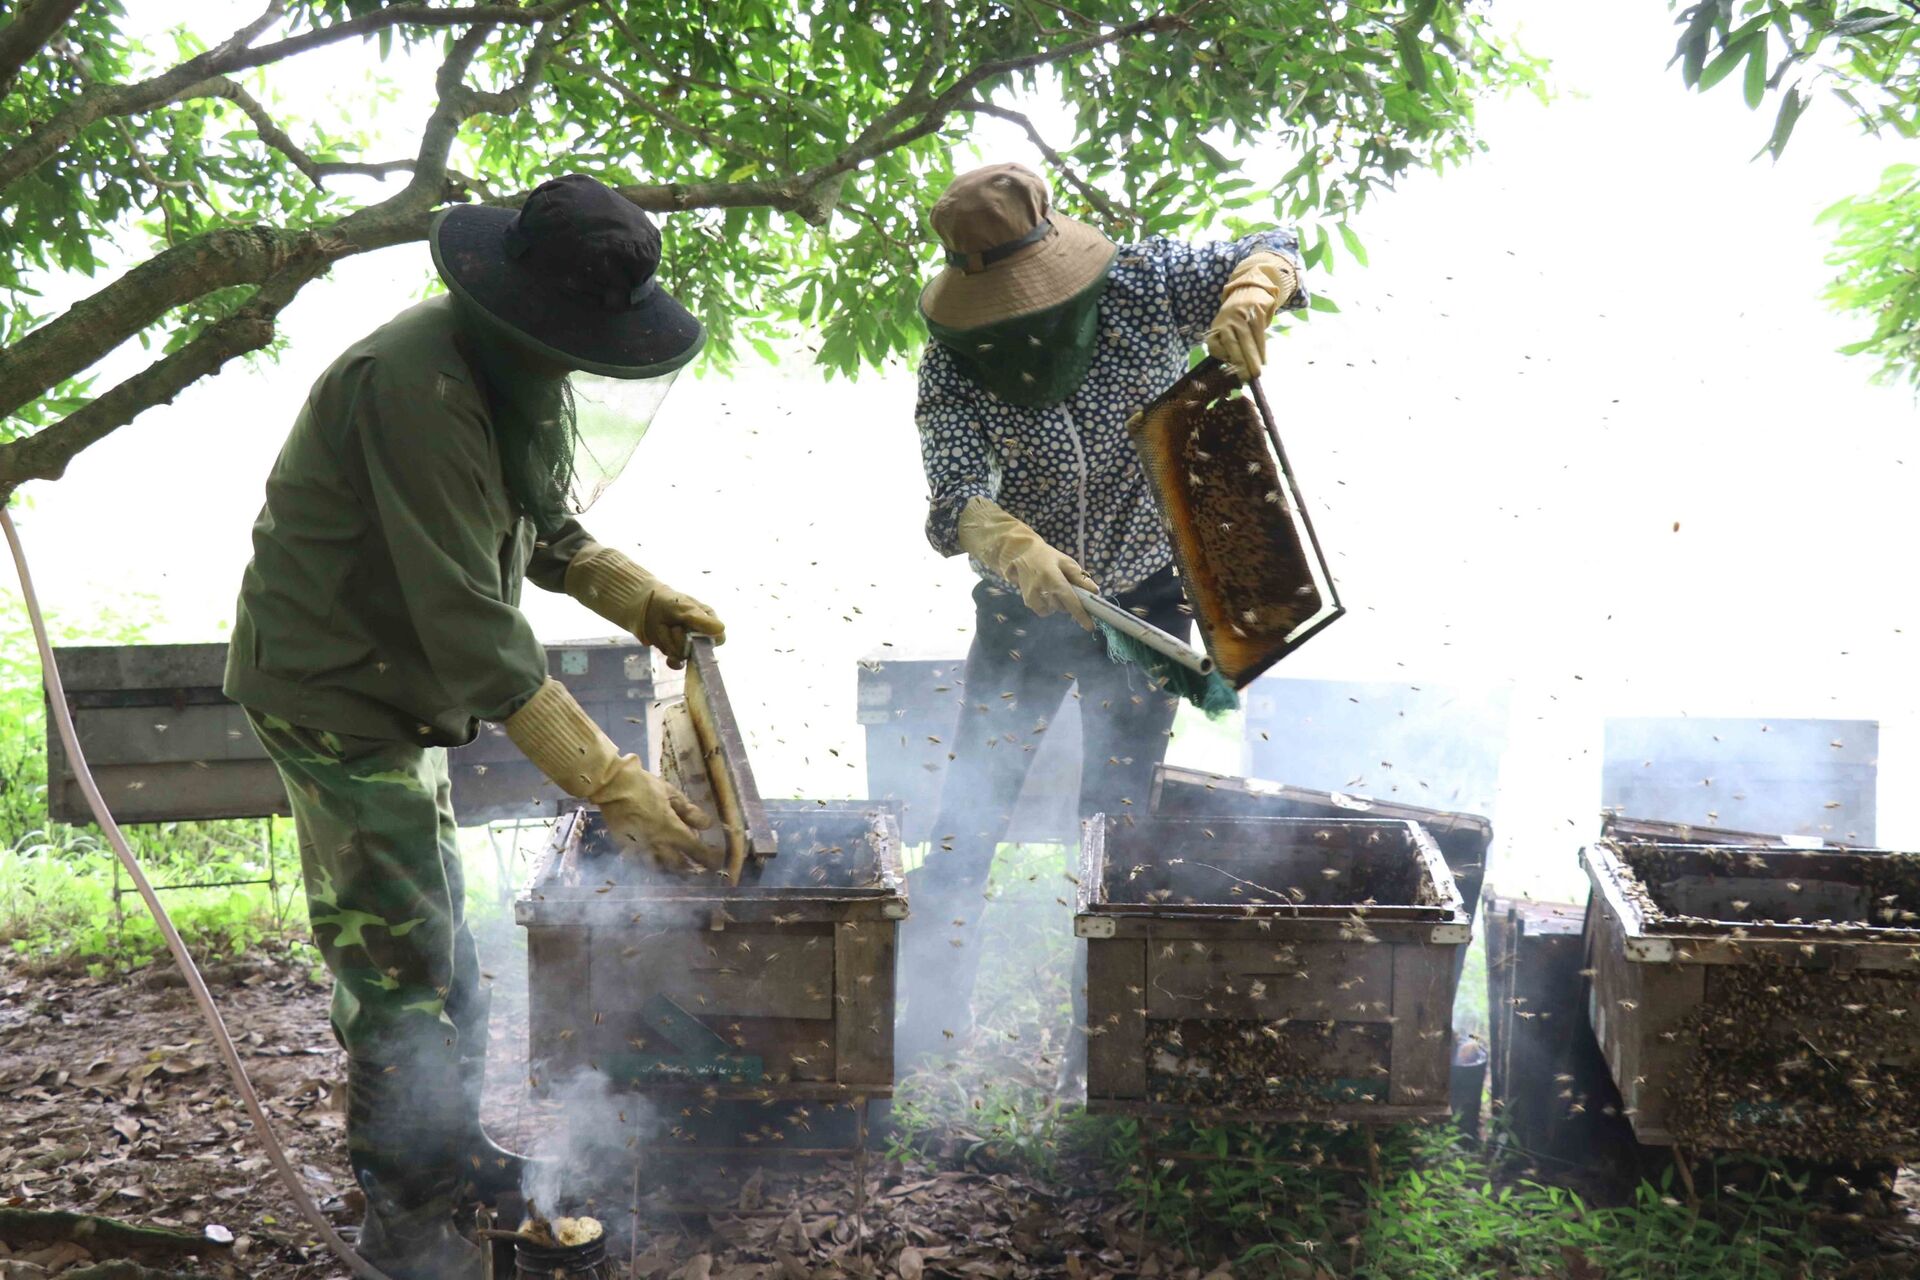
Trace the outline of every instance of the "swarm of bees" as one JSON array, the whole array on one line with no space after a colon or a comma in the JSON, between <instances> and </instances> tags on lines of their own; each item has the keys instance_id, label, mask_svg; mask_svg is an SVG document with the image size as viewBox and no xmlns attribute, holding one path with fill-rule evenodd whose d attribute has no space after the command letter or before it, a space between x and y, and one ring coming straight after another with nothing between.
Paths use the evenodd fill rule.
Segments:
<instances>
[{"instance_id":1,"label":"swarm of bees","mask_svg":"<svg viewBox=\"0 0 1920 1280\"><path fill-rule=\"evenodd\" d=\"M1818 1161L1835 1161L1920 1150L1920 1077L1904 1064L1911 1054L1911 1036L1903 1017L1920 999L1920 974L1886 972L1806 969L1763 963L1717 967L1707 996L1694 1015L1691 1030L1697 1048L1684 1075L1668 1088L1670 1127L1684 1142Z\"/></svg>"},{"instance_id":2,"label":"swarm of bees","mask_svg":"<svg viewBox=\"0 0 1920 1280\"><path fill-rule=\"evenodd\" d=\"M1832 963L1851 947L1881 947L1913 928L1920 899L1920 855L1824 853L1817 864L1798 851L1727 847L1628 846L1617 849L1626 874L1615 881L1650 923L1725 938L1718 963L1710 965L1702 999L1684 1020L1658 1033L1657 1041L1681 1048L1683 1065L1653 1083L1665 1093L1667 1129L1688 1146L1741 1150L1814 1162L1920 1152L1920 1077L1910 1069L1913 1041L1906 1017L1920 1002L1920 976L1911 964L1884 967L1881 954L1870 966ZM1675 950L1681 964L1699 957L1704 945Z\"/></svg>"},{"instance_id":3,"label":"swarm of bees","mask_svg":"<svg viewBox=\"0 0 1920 1280\"><path fill-rule=\"evenodd\" d=\"M1146 1047L1149 1101L1219 1115L1291 1112L1322 1116L1344 1106L1387 1101L1391 1031L1387 1025L1280 1019L1273 1022L1250 1019L1148 1021Z\"/></svg>"}]
</instances>

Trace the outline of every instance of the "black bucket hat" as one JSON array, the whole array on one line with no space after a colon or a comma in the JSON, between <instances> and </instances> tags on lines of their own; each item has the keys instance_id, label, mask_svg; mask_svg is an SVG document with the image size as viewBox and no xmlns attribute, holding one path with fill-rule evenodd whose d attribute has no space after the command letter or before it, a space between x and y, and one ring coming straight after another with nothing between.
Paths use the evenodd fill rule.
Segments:
<instances>
[{"instance_id":1,"label":"black bucket hat","mask_svg":"<svg viewBox=\"0 0 1920 1280\"><path fill-rule=\"evenodd\" d=\"M428 236L434 264L453 295L493 318L543 355L579 370L622 379L655 377L679 369L698 353L706 337L702 324L658 284L661 233L642 209L587 175L573 174L541 183L518 210L478 205L453 206L435 215Z\"/></svg>"}]
</instances>

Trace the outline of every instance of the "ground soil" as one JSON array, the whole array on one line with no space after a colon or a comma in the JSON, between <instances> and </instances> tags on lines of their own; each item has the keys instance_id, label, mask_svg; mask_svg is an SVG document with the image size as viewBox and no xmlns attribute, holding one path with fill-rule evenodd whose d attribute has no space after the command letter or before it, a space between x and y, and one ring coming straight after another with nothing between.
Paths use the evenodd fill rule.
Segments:
<instances>
[{"instance_id":1,"label":"ground soil","mask_svg":"<svg viewBox=\"0 0 1920 1280\"><path fill-rule=\"evenodd\" d=\"M133 973L32 973L0 964L0 1209L73 1211L233 1241L193 1259L142 1258L173 1273L311 1280L348 1274L315 1239L268 1168L178 974L166 962ZM632 1229L623 1210L609 1224L614 1255L640 1280L745 1280L749 1277L972 1276L989 1278L1147 1276L1176 1280L1229 1280L1233 1272L1202 1267L1140 1237L1126 1205L1105 1188L1095 1171L1040 1181L981 1157L980 1144L958 1131L923 1157L872 1156L864 1240L855 1222L851 1163L790 1162L788 1168L686 1183L680 1198L731 1211L652 1215ZM218 998L249 1072L293 1158L340 1228L357 1223L360 1205L344 1162L341 1056L326 1026L326 976L271 954L209 967ZM525 975L514 959L511 926L500 923L481 939L495 989L486 1116L496 1138L524 1148L537 1138L541 1111L525 1099ZM37 1280L124 1252L32 1249L0 1242L0 1280Z\"/></svg>"},{"instance_id":2,"label":"ground soil","mask_svg":"<svg viewBox=\"0 0 1920 1280\"><path fill-rule=\"evenodd\" d=\"M233 1245L172 1269L290 1279L347 1276L300 1218L260 1151L184 985L165 961L133 973L29 972L0 965L0 1208L82 1212L195 1234L231 1232ZM1094 1193L1077 1199L1000 1169L893 1163L875 1153L864 1248L856 1242L850 1162L722 1179L698 1191L702 1201L746 1212L655 1217L643 1223L634 1245L626 1222L609 1223L616 1247L642 1280L916 1274L1003 1277L1112 1274L1139 1254L1116 1205ZM293 1158L339 1228L357 1224L361 1203L344 1160L343 1057L326 1028L327 980L301 965L268 955L209 967L208 974L245 1065ZM486 1113L489 1129L506 1145L529 1145L541 1117L526 1100L524 979L498 937L482 950L497 959ZM53 1257L0 1243L0 1277L31 1280L94 1260L68 1253ZM1156 1249L1152 1273L1172 1277L1203 1272Z\"/></svg>"}]
</instances>

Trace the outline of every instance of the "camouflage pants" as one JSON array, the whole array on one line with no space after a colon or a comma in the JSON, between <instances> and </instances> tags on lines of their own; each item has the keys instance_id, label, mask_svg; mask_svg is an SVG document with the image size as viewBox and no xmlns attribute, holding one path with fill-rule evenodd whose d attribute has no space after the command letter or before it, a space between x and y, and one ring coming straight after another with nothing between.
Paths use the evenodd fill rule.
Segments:
<instances>
[{"instance_id":1,"label":"camouflage pants","mask_svg":"<svg viewBox=\"0 0 1920 1280\"><path fill-rule=\"evenodd\" d=\"M479 982L475 944L464 919L464 887L444 749L310 730L249 709L251 724L286 785L296 826L311 929L334 982L331 1012L333 1033L349 1056L348 1140L350 1163L370 1197L381 1187L407 1203L451 1194L463 1152L478 1128L477 1106L487 1038L487 1001Z\"/></svg>"}]
</instances>

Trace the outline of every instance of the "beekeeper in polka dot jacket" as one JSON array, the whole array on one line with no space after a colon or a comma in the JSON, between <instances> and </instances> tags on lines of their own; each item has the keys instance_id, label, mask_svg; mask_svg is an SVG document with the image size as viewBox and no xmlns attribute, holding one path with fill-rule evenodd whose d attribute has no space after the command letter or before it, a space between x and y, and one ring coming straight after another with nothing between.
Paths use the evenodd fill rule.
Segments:
<instances>
[{"instance_id":1,"label":"beekeeper in polka dot jacket","mask_svg":"<svg viewBox=\"0 0 1920 1280\"><path fill-rule=\"evenodd\" d=\"M1192 626L1160 517L1124 423L1186 372L1198 343L1250 378L1262 370L1267 328L1277 311L1305 306L1296 236L1276 229L1221 243L1185 244L1157 236L1125 246L1052 209L1045 181L1024 166L998 163L957 177L930 211L947 265L924 289L919 303L931 336L919 373L917 424L931 499L926 534L941 555L968 553L981 580L974 590L976 621L931 854L912 889L914 908L902 945L908 997L896 1049L903 1063L937 1052L963 1035L980 950L977 925L993 859L1037 746L1068 692L1078 698L1083 732L1082 815L1144 808L1151 771L1164 755L1175 706L1139 669L1110 662L1073 587L1098 591L1162 629L1187 638ZM921 965L941 973L940 1000L926 998Z\"/></svg>"}]
</instances>

